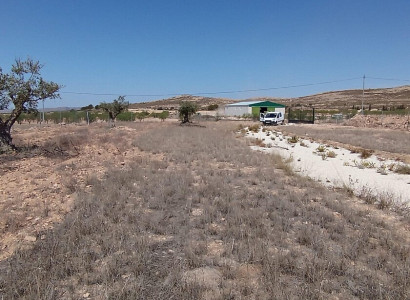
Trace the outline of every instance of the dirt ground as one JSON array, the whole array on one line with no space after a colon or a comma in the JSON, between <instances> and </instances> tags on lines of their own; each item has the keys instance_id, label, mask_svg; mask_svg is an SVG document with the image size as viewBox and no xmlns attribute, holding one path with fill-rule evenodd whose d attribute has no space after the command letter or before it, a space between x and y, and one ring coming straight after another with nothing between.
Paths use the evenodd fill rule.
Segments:
<instances>
[{"instance_id":1,"label":"dirt ground","mask_svg":"<svg viewBox=\"0 0 410 300\"><path fill-rule=\"evenodd\" d=\"M38 239L42 239L46 236L39 234L62 220L72 207L72 201L78 189L87 189L90 180L94 177L100 178L112 167L125 167L132 161L144 159L145 152L140 151L135 147L129 147L126 141L143 133L154 126L167 126L159 122L141 123L137 122L130 126L118 126L110 129L106 124L94 124L88 127L84 125L68 125L64 126L54 125L43 126L23 124L13 127L13 135L16 146L37 147L23 152L0 156L0 170L1 174L0 191L0 260L7 258L18 248L29 246ZM296 128L303 131L309 126L287 126L285 131L294 132ZM317 130L334 131L333 127L329 125L314 126ZM383 151L385 157L396 157L398 155ZM91 130L93 140L83 140ZM410 155L404 154L400 158L410 161Z\"/></svg>"},{"instance_id":2,"label":"dirt ground","mask_svg":"<svg viewBox=\"0 0 410 300\"><path fill-rule=\"evenodd\" d=\"M371 126L365 127L360 127L344 124L300 124L296 125L282 126L274 128L290 135L295 135L301 138L310 139L337 147L342 147L350 150L356 152L363 148L371 150L377 156L381 158L395 160L410 163L410 132L404 130L400 130L387 128L375 128Z\"/></svg>"},{"instance_id":3,"label":"dirt ground","mask_svg":"<svg viewBox=\"0 0 410 300\"><path fill-rule=\"evenodd\" d=\"M41 127L37 125L15 125L13 132L14 141L17 146L25 146L31 149L18 153L0 156L0 260L7 258L18 248L29 246L37 240L46 238L39 233L53 227L55 223L61 222L63 218L72 208L72 202L76 192L80 188L87 189L89 181L94 177L100 178L109 168L120 167L124 168L132 161L143 159L144 154L134 147L127 147L127 137L135 137L153 126L163 126L158 121L147 124L134 123L135 128L120 126L111 129L105 124L95 124L88 127L84 125L68 125L64 126L52 125ZM84 140L90 131L92 131L92 140Z\"/></svg>"},{"instance_id":4,"label":"dirt ground","mask_svg":"<svg viewBox=\"0 0 410 300\"><path fill-rule=\"evenodd\" d=\"M409 116L385 115L369 115L365 116L361 115L357 115L352 118L346 121L345 125L357 127L378 128L386 128L398 130L410 130Z\"/></svg>"}]
</instances>

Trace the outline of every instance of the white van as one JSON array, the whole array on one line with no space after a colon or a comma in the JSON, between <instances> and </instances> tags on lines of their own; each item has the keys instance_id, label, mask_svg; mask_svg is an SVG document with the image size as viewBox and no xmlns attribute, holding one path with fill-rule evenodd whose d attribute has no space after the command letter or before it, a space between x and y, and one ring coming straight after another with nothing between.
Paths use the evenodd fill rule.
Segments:
<instances>
[{"instance_id":1,"label":"white van","mask_svg":"<svg viewBox=\"0 0 410 300\"><path fill-rule=\"evenodd\" d=\"M284 114L281 112L268 112L264 114L261 114L260 117L260 121L265 125L275 125L282 124L284 121Z\"/></svg>"}]
</instances>

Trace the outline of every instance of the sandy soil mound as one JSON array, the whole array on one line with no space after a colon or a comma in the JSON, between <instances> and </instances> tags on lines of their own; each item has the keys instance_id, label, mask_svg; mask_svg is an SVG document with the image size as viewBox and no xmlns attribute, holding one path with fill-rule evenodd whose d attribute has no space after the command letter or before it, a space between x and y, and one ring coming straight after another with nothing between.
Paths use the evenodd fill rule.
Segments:
<instances>
[{"instance_id":1,"label":"sandy soil mound","mask_svg":"<svg viewBox=\"0 0 410 300\"><path fill-rule=\"evenodd\" d=\"M409 130L409 116L369 116L357 115L352 118L346 121L345 125L357 127L386 128L400 130Z\"/></svg>"}]
</instances>

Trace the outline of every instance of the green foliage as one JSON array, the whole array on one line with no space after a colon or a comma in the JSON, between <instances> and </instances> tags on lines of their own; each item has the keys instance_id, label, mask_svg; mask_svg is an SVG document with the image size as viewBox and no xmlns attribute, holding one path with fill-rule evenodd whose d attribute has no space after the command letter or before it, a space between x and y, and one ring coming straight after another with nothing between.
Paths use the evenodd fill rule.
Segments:
<instances>
[{"instance_id":1,"label":"green foliage","mask_svg":"<svg viewBox=\"0 0 410 300\"><path fill-rule=\"evenodd\" d=\"M141 111L143 112L136 113L136 117L140 122L142 121L150 115L147 111Z\"/></svg>"},{"instance_id":2,"label":"green foliage","mask_svg":"<svg viewBox=\"0 0 410 300\"><path fill-rule=\"evenodd\" d=\"M208 111L213 111L219 108L219 105L217 104L210 104L207 108Z\"/></svg>"},{"instance_id":3,"label":"green foliage","mask_svg":"<svg viewBox=\"0 0 410 300\"><path fill-rule=\"evenodd\" d=\"M326 147L323 145L319 145L316 150L316 151L320 153L324 153L326 151Z\"/></svg>"},{"instance_id":4,"label":"green foliage","mask_svg":"<svg viewBox=\"0 0 410 300\"><path fill-rule=\"evenodd\" d=\"M367 115L406 115L410 114L410 108L404 108L404 106L400 105L402 106L395 107L393 106L388 108L385 106L381 109L383 110L371 111L364 111L364 114Z\"/></svg>"},{"instance_id":5,"label":"green foliage","mask_svg":"<svg viewBox=\"0 0 410 300\"><path fill-rule=\"evenodd\" d=\"M95 107L91 104L90 104L87 106L81 107L81 110L91 110Z\"/></svg>"},{"instance_id":6,"label":"green foliage","mask_svg":"<svg viewBox=\"0 0 410 300\"><path fill-rule=\"evenodd\" d=\"M191 117L198 111L198 105L194 102L185 101L183 102L182 102L179 109L178 109L180 120L181 118L182 123L186 123L190 122Z\"/></svg>"},{"instance_id":7,"label":"green foliage","mask_svg":"<svg viewBox=\"0 0 410 300\"><path fill-rule=\"evenodd\" d=\"M12 148L12 140L10 132L12 127L23 112L36 110L39 101L43 101L46 99L52 99L59 98L58 92L61 86L51 81L47 83L41 76L40 72L43 66L39 62L29 58L24 61L17 59L13 65L9 74L4 74L0 67L0 109L7 109L11 103L14 107L11 113L4 118L0 118L0 145L2 149L7 150Z\"/></svg>"},{"instance_id":8,"label":"green foliage","mask_svg":"<svg viewBox=\"0 0 410 300\"><path fill-rule=\"evenodd\" d=\"M165 121L165 119L169 117L169 113L168 111L164 111L160 113L158 117L162 120L160 121Z\"/></svg>"},{"instance_id":9,"label":"green foliage","mask_svg":"<svg viewBox=\"0 0 410 300\"><path fill-rule=\"evenodd\" d=\"M136 114L132 112L128 111L120 113L117 117L117 120L124 121L135 121Z\"/></svg>"},{"instance_id":10,"label":"green foliage","mask_svg":"<svg viewBox=\"0 0 410 300\"><path fill-rule=\"evenodd\" d=\"M288 119L291 120L311 121L313 120L313 110L311 109L306 110L302 109L291 109L288 113Z\"/></svg>"},{"instance_id":11,"label":"green foliage","mask_svg":"<svg viewBox=\"0 0 410 300\"><path fill-rule=\"evenodd\" d=\"M288 137L288 142L291 143L298 143L299 139L299 137L295 135L293 136L289 138Z\"/></svg>"},{"instance_id":12,"label":"green foliage","mask_svg":"<svg viewBox=\"0 0 410 300\"><path fill-rule=\"evenodd\" d=\"M125 96L119 96L118 98L113 101L114 102L108 103L104 102L100 103L99 108L103 110L108 113L110 120L115 121L115 120L119 114L127 110L129 105L129 102L125 101Z\"/></svg>"}]
</instances>

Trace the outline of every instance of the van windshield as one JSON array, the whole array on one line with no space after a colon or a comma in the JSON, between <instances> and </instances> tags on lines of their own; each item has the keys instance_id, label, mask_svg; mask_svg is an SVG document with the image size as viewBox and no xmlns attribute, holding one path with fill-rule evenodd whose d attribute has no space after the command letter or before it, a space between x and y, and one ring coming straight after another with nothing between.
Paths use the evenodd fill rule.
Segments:
<instances>
[{"instance_id":1,"label":"van windshield","mask_svg":"<svg viewBox=\"0 0 410 300\"><path fill-rule=\"evenodd\" d=\"M276 117L276 113L268 113L265 117L271 118L275 118Z\"/></svg>"}]
</instances>

